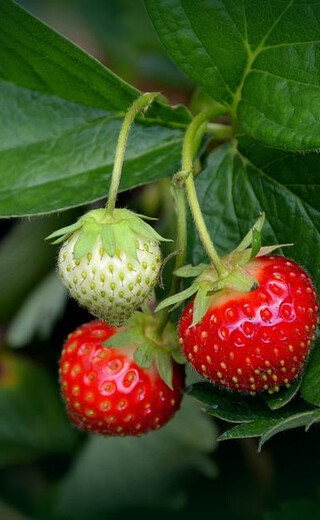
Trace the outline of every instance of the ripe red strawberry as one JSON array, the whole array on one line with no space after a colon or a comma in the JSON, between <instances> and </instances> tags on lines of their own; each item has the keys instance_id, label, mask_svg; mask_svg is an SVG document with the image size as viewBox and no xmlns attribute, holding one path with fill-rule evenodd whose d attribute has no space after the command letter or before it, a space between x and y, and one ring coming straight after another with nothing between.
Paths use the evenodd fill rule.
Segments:
<instances>
[{"instance_id":1,"label":"ripe red strawberry","mask_svg":"<svg viewBox=\"0 0 320 520\"><path fill-rule=\"evenodd\" d=\"M60 363L60 380L62 395L67 407L67 412L72 423L78 428L85 431L107 435L140 435L149 431L158 429L171 419L180 406L184 381L184 368L175 362L173 367L172 391L161 378L154 363L149 369L140 368L133 358L135 347L105 347L103 343L117 332L117 328L112 328L102 321L94 321L80 327L70 334L62 352Z\"/></svg>"},{"instance_id":2,"label":"ripe red strawberry","mask_svg":"<svg viewBox=\"0 0 320 520\"><path fill-rule=\"evenodd\" d=\"M242 292L224 288L211 297L209 308L200 322L192 326L194 301L190 303L183 312L180 322L179 329L182 347L189 363L202 375L208 378L218 385L243 392L252 393L267 390L271 393L279 390L280 385L289 385L300 373L310 350L317 322L318 304L312 281L300 265L284 257L276 256L255 257L245 265L245 271L257 280L259 287L249 292Z\"/></svg>"}]
</instances>

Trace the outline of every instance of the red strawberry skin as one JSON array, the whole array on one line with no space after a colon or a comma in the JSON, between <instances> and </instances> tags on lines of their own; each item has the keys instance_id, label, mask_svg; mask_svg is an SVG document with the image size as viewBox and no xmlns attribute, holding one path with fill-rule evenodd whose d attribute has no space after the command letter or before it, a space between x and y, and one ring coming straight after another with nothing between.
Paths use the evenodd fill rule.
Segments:
<instances>
[{"instance_id":1,"label":"red strawberry skin","mask_svg":"<svg viewBox=\"0 0 320 520\"><path fill-rule=\"evenodd\" d=\"M118 436L131 435L140 435L149 431L158 429L171 419L180 406L184 381L184 367L174 363L173 376L173 391L168 387L160 377L156 368L142 369L133 360L134 347L127 347L115 348L102 346L104 342L118 330L109 326L104 321L94 321L80 327L70 334L64 346L60 362L60 381L62 396L65 403L70 420L76 427L87 432Z\"/></svg>"},{"instance_id":2,"label":"red strawberry skin","mask_svg":"<svg viewBox=\"0 0 320 520\"><path fill-rule=\"evenodd\" d=\"M247 293L228 290L221 291L212 297L211 305L201 322L192 327L193 301L183 311L179 326L180 341L188 362L203 376L220 386L246 393L254 393L265 390L271 393L278 390L281 385L289 386L302 370L309 352L317 324L318 305L317 296L311 279L300 265L284 257L276 256L267 256L253 259L245 267L246 271L255 277L259 284L257 289Z\"/></svg>"}]
</instances>

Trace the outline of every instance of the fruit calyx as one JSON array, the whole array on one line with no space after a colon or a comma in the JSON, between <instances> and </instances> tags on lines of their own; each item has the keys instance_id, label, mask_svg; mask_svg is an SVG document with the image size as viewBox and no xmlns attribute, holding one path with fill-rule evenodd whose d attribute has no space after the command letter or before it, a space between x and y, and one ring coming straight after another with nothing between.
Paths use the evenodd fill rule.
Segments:
<instances>
[{"instance_id":1,"label":"fruit calyx","mask_svg":"<svg viewBox=\"0 0 320 520\"><path fill-rule=\"evenodd\" d=\"M175 275L184 278L191 278L196 277L193 283L186 289L162 301L155 310L159 311L167 307L175 307L179 305L191 296L196 295L194 303L192 326L200 322L210 306L212 298L217 292L226 289L242 292L249 292L257 289L259 285L256 279L247 271L246 266L253 258L267 255L279 248L292 245L293 244L280 244L262 247L261 240L261 233L265 220L265 214L262 212L256 222L238 246L230 253L220 260L226 271L219 275L214 265L204 264L200 264L196 266L186 265L174 272Z\"/></svg>"},{"instance_id":2,"label":"fruit calyx","mask_svg":"<svg viewBox=\"0 0 320 520\"><path fill-rule=\"evenodd\" d=\"M112 347L135 346L134 360L140 368L148 369L155 363L160 376L170 389L173 389L172 383L173 373L173 361L181 364L185 363L185 359L180 348L177 335L176 328L170 321L163 332L159 335L155 334L158 322L158 317L152 313L148 314L146 313L138 312L131 317L126 326L122 328L102 344L107 348Z\"/></svg>"},{"instance_id":3,"label":"fruit calyx","mask_svg":"<svg viewBox=\"0 0 320 520\"><path fill-rule=\"evenodd\" d=\"M81 217L75 223L54 232L46 238L49 240L53 240L52 244L58 244L64 242L75 232L79 234L73 252L74 259L80 259L89 253L100 237L103 248L109 256L113 257L120 252L124 253L135 260L138 260L137 253L137 238L144 239L151 242L170 241L164 238L147 223L143 221L150 218L135 213L126 209L116 209L110 214L103 208L92 210Z\"/></svg>"}]
</instances>

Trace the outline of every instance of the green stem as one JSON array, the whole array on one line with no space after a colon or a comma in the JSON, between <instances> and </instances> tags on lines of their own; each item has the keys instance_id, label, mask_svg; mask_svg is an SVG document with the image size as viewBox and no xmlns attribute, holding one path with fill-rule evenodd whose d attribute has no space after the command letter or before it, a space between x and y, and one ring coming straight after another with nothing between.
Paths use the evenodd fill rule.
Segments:
<instances>
[{"instance_id":1,"label":"green stem","mask_svg":"<svg viewBox=\"0 0 320 520\"><path fill-rule=\"evenodd\" d=\"M207 122L213 117L226 112L224 108L213 108L204 111L197 115L190 124L186 132L183 145L182 158L182 169L186 177L185 185L189 204L196 226L205 249L219 276L221 276L227 273L227 270L222 263L218 254L212 242L206 225L203 216L199 203L194 183L193 168L193 161L200 145L201 139L206 131L206 125L203 124Z\"/></svg>"},{"instance_id":2,"label":"green stem","mask_svg":"<svg viewBox=\"0 0 320 520\"><path fill-rule=\"evenodd\" d=\"M128 139L131 126L135 118L142 110L146 111L149 107L153 100L158 94L156 93L144 93L137 99L136 99L128 110L124 118L117 144L111 182L106 210L108 214L112 215L115 207L118 190L120 182L123 164Z\"/></svg>"},{"instance_id":3,"label":"green stem","mask_svg":"<svg viewBox=\"0 0 320 520\"><path fill-rule=\"evenodd\" d=\"M211 134L214 139L220 141L226 141L231 138L233 133L233 129L231 125L222 124L216 123L208 123L206 127L206 133L207 133Z\"/></svg>"},{"instance_id":4,"label":"green stem","mask_svg":"<svg viewBox=\"0 0 320 520\"><path fill-rule=\"evenodd\" d=\"M177 220L177 229L176 248L179 252L176 257L175 270L183 266L186 258L187 240L187 227L186 204L184 190L176 187L173 187L176 206ZM155 334L156 337L160 337L166 326L169 320L170 311L166 309L162 312ZM168 297L177 293L180 289L181 279L173 273L171 285Z\"/></svg>"}]
</instances>

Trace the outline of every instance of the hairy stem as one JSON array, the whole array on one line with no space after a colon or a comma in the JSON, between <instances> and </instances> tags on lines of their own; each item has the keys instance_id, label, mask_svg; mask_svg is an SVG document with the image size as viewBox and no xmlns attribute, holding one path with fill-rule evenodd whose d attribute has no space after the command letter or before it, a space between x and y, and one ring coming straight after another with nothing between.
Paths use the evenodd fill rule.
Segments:
<instances>
[{"instance_id":1,"label":"hairy stem","mask_svg":"<svg viewBox=\"0 0 320 520\"><path fill-rule=\"evenodd\" d=\"M147 110L154 99L157 95L157 93L144 93L137 99L136 99L128 110L124 118L117 144L111 183L109 190L108 200L106 208L108 214L112 215L115 207L118 190L120 182L123 164L128 139L131 126L139 112Z\"/></svg>"},{"instance_id":2,"label":"hairy stem","mask_svg":"<svg viewBox=\"0 0 320 520\"><path fill-rule=\"evenodd\" d=\"M182 169L185 179L185 184L188 201L192 214L202 242L207 253L212 263L220 276L226 274L227 270L222 263L216 250L211 240L199 203L194 183L193 166L194 158L199 148L202 138L206 131L206 127L209 120L214 116L225 113L225 108L212 108L204 111L197 115L190 124L186 132L183 145L182 158Z\"/></svg>"},{"instance_id":3,"label":"hairy stem","mask_svg":"<svg viewBox=\"0 0 320 520\"><path fill-rule=\"evenodd\" d=\"M183 266L186 258L187 238L186 202L185 197L184 190L173 186L176 207L177 219L177 226L176 249L179 251L176 257L175 270ZM155 334L157 336L161 336L169 320L170 311L166 309L162 312ZM180 289L181 279L177 276L173 274L170 290L168 296L171 296L177 293Z\"/></svg>"}]
</instances>

